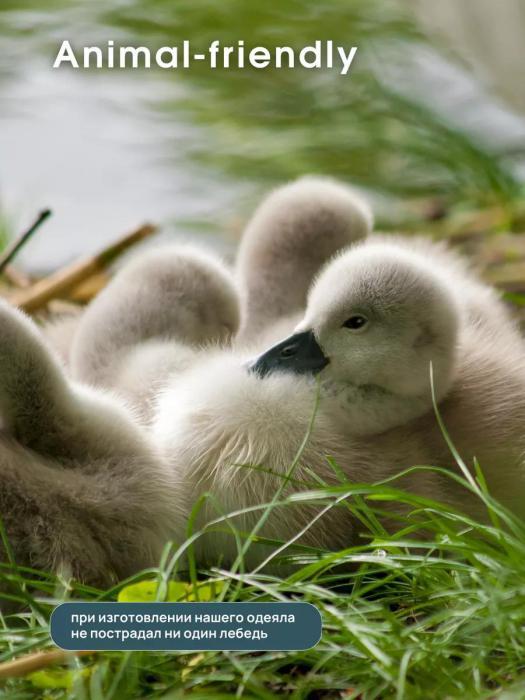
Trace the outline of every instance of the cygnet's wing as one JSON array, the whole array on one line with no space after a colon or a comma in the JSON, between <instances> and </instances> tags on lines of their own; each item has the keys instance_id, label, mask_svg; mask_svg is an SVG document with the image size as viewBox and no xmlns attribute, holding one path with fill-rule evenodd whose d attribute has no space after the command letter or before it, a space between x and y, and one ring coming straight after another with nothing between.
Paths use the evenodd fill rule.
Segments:
<instances>
[{"instance_id":1,"label":"cygnet's wing","mask_svg":"<svg viewBox=\"0 0 525 700\"><path fill-rule=\"evenodd\" d=\"M259 206L245 229L238 254L237 270L241 291L241 328L237 339L239 343L251 342L264 330L284 316L299 314L304 310L308 290L315 274L339 250L368 235L372 226L372 214L366 202L352 190L341 183L325 178L305 177L275 190Z\"/></svg>"}]
</instances>

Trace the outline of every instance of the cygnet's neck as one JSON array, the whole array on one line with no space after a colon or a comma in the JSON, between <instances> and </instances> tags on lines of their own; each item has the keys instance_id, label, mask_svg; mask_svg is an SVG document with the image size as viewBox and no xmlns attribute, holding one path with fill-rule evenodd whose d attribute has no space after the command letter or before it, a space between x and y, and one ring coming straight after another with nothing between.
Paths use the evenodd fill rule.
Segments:
<instances>
[{"instance_id":1,"label":"cygnet's neck","mask_svg":"<svg viewBox=\"0 0 525 700\"><path fill-rule=\"evenodd\" d=\"M432 403L430 383L428 389L428 393L420 396L405 396L394 393L378 385L372 384L359 385L327 380L321 384L321 399L324 411L329 412L346 433L351 435L360 436L379 434L397 426L401 425L432 410Z\"/></svg>"}]
</instances>

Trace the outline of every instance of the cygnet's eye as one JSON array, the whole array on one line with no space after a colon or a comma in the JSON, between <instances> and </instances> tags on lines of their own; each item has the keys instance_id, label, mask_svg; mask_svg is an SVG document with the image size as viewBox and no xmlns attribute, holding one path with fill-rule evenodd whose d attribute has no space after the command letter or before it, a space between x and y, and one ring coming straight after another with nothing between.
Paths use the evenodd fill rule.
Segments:
<instances>
[{"instance_id":1,"label":"cygnet's eye","mask_svg":"<svg viewBox=\"0 0 525 700\"><path fill-rule=\"evenodd\" d=\"M343 326L352 330L358 330L364 327L368 323L368 319L362 315L357 314L352 316L343 323Z\"/></svg>"},{"instance_id":2,"label":"cygnet's eye","mask_svg":"<svg viewBox=\"0 0 525 700\"><path fill-rule=\"evenodd\" d=\"M297 345L295 344L291 344L286 346L280 351L280 356L285 359L288 358L292 357L296 354L297 350Z\"/></svg>"}]
</instances>

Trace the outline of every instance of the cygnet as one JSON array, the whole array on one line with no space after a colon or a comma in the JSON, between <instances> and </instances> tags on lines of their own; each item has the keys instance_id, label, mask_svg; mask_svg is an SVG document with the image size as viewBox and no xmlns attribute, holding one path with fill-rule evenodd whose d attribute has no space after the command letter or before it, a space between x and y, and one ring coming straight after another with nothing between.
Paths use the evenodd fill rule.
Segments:
<instances>
[{"instance_id":1,"label":"cygnet","mask_svg":"<svg viewBox=\"0 0 525 700\"><path fill-rule=\"evenodd\" d=\"M189 505L180 501L180 489L173 471L167 468L151 438L141 428L130 411L112 396L70 382L65 376L58 359L46 344L39 330L29 318L2 301L0 307L0 416L2 423L0 442L0 513L17 565L66 574L92 585L105 586L145 568L157 565L163 546L184 525Z\"/></svg>"},{"instance_id":2,"label":"cygnet","mask_svg":"<svg viewBox=\"0 0 525 700\"><path fill-rule=\"evenodd\" d=\"M173 246L154 249L136 257L116 275L108 286L92 301L81 319L73 341L71 353L71 371L75 378L93 385L112 389L131 403L146 421L157 393L170 376L180 373L191 365L200 346L227 344L237 331L239 322L239 305L236 287L229 271L218 259L194 247Z\"/></svg>"},{"instance_id":3,"label":"cygnet","mask_svg":"<svg viewBox=\"0 0 525 700\"><path fill-rule=\"evenodd\" d=\"M261 514L260 504L271 501L281 487L283 497L320 483L336 483L339 478L330 456L349 482L376 482L416 465L432 465L460 472L440 430L434 411L431 387L431 367L435 395L443 420L466 463L478 457L493 495L519 514L524 514L525 486L523 422L525 418L525 361L521 340L509 330L514 342L501 347L496 323L477 319L439 256L432 260L399 244L379 242L352 248L327 265L311 289L305 314L294 334L246 365L243 352L221 351L205 357L161 392L152 426L154 438L195 501L207 494L197 523L208 531L196 548L203 562L234 561L238 546L228 527L250 533ZM349 509L340 505L326 510L298 499L292 506L274 508L258 535L332 550L354 542L359 529ZM397 482L399 486L461 508L478 517L483 515L482 503L445 475L430 471L413 471ZM251 549L245 562L250 566L272 556L272 547ZM209 524L229 512L235 514L217 527ZM310 433L308 425L319 391L319 403Z\"/></svg>"}]
</instances>

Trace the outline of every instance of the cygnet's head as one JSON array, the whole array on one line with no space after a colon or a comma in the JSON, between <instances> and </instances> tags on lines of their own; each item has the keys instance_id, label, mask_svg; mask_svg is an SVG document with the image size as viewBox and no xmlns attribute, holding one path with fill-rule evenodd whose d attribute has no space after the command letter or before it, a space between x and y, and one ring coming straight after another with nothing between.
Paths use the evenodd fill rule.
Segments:
<instances>
[{"instance_id":1,"label":"cygnet's head","mask_svg":"<svg viewBox=\"0 0 525 700\"><path fill-rule=\"evenodd\" d=\"M460 317L460 308L453 289L442 272L434 270L430 261L392 244L364 244L348 250L327 265L310 290L306 312L295 333L256 359L250 368L261 376L277 371L320 375L321 395L333 399L351 432L357 434L380 432L422 414L432 407L430 367L438 400L450 389L455 362L455 354Z\"/></svg>"}]
</instances>

